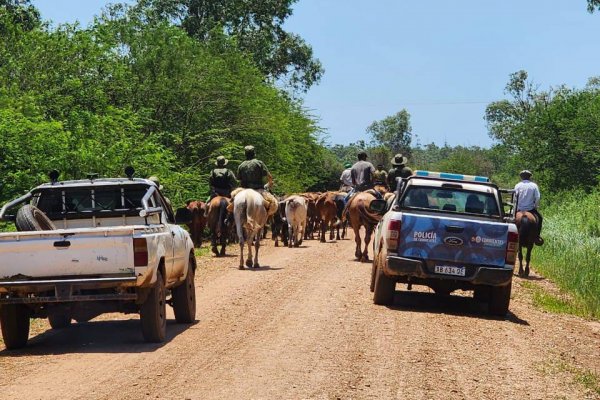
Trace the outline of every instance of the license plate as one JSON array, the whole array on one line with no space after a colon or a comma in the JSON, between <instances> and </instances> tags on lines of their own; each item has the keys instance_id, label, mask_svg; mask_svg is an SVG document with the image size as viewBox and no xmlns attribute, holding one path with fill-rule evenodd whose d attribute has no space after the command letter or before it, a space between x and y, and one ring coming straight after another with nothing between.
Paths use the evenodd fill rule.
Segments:
<instances>
[{"instance_id":1,"label":"license plate","mask_svg":"<svg viewBox=\"0 0 600 400\"><path fill-rule=\"evenodd\" d=\"M435 266L435 273L448 275L461 276L465 276L465 267L449 266L445 266L437 265L439 266Z\"/></svg>"}]
</instances>

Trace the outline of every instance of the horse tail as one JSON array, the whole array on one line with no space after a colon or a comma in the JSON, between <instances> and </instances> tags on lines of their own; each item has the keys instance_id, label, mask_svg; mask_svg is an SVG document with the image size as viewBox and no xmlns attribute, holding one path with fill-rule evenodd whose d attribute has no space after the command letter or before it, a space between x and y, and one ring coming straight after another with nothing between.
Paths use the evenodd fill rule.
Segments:
<instances>
[{"instance_id":1,"label":"horse tail","mask_svg":"<svg viewBox=\"0 0 600 400\"><path fill-rule=\"evenodd\" d=\"M526 214L522 214L519 225L519 244L524 246L528 245L528 239L532 231L535 227L533 222L528 218Z\"/></svg>"},{"instance_id":2,"label":"horse tail","mask_svg":"<svg viewBox=\"0 0 600 400\"><path fill-rule=\"evenodd\" d=\"M219 215L217 225L217 232L222 235L223 235L224 231L225 231L224 227L225 221L227 214L227 201L225 198L221 198L219 204Z\"/></svg>"},{"instance_id":3,"label":"horse tail","mask_svg":"<svg viewBox=\"0 0 600 400\"><path fill-rule=\"evenodd\" d=\"M358 203L357 207L362 221L369 225L376 225L379 221L380 220L379 216L368 211L366 208L364 200L360 199Z\"/></svg>"}]
</instances>

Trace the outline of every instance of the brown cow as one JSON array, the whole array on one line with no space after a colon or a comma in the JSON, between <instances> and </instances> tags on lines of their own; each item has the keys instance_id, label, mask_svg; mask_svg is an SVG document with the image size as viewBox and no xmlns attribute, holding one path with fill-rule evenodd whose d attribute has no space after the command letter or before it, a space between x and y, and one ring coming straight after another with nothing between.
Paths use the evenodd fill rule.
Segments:
<instances>
[{"instance_id":1,"label":"brown cow","mask_svg":"<svg viewBox=\"0 0 600 400\"><path fill-rule=\"evenodd\" d=\"M202 243L202 235L206 225L205 208L205 203L201 201L188 201L186 204L187 208L191 211L192 215L192 222L187 225L189 229L191 238L196 248L200 248Z\"/></svg>"},{"instance_id":2,"label":"brown cow","mask_svg":"<svg viewBox=\"0 0 600 400\"><path fill-rule=\"evenodd\" d=\"M310 239L314 239L314 232L319 222L319 218L316 207L316 202L319 197L322 193L315 193L310 192L299 194L308 200L307 207L307 221L306 230L303 237L307 240Z\"/></svg>"},{"instance_id":3,"label":"brown cow","mask_svg":"<svg viewBox=\"0 0 600 400\"><path fill-rule=\"evenodd\" d=\"M326 242L325 238L328 226L330 229L329 241L334 239L334 226L338 221L337 217L336 192L327 192L319 196L315 204L317 215L320 221L320 232L319 236L321 242Z\"/></svg>"}]
</instances>

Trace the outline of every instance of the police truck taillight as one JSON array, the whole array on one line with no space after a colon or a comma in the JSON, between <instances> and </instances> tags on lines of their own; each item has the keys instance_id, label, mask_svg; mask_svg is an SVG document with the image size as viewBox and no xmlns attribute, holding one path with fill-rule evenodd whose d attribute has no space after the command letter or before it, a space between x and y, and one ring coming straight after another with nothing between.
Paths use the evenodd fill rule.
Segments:
<instances>
[{"instance_id":1,"label":"police truck taillight","mask_svg":"<svg viewBox=\"0 0 600 400\"><path fill-rule=\"evenodd\" d=\"M146 238L133 238L134 256L134 267L148 266L148 253L147 242Z\"/></svg>"},{"instance_id":2,"label":"police truck taillight","mask_svg":"<svg viewBox=\"0 0 600 400\"><path fill-rule=\"evenodd\" d=\"M518 243L519 239L518 232L510 232L509 230L508 234L506 252L505 263L508 264L514 265L516 258L517 251L518 247Z\"/></svg>"},{"instance_id":3,"label":"police truck taillight","mask_svg":"<svg viewBox=\"0 0 600 400\"><path fill-rule=\"evenodd\" d=\"M387 230L386 243L388 250L396 250L398 245L399 236L400 236L401 225L401 221L392 219L388 223Z\"/></svg>"}]
</instances>

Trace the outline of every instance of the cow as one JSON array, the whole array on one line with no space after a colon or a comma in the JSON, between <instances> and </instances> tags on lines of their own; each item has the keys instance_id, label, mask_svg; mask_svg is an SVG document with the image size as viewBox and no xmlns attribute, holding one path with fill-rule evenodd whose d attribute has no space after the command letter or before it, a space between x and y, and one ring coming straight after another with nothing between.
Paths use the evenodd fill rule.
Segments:
<instances>
[{"instance_id":1,"label":"cow","mask_svg":"<svg viewBox=\"0 0 600 400\"><path fill-rule=\"evenodd\" d=\"M285 213L288 226L289 239L288 242L288 247L298 247L302 244L303 237L307 222L307 201L305 197L297 195L288 197L285 201Z\"/></svg>"},{"instance_id":2,"label":"cow","mask_svg":"<svg viewBox=\"0 0 600 400\"><path fill-rule=\"evenodd\" d=\"M288 247L288 229L287 220L285 217L285 201L280 201L279 204L278 212L272 216L271 230L272 234L272 239L275 243L274 242L275 247L279 247L279 238L281 237L284 246Z\"/></svg>"},{"instance_id":3,"label":"cow","mask_svg":"<svg viewBox=\"0 0 600 400\"><path fill-rule=\"evenodd\" d=\"M329 241L334 239L334 225L338 222L337 213L338 213L336 201L336 192L327 192L319 196L315 204L316 209L320 222L320 232L319 236L321 242L326 242L326 233L329 226L330 229Z\"/></svg>"},{"instance_id":4,"label":"cow","mask_svg":"<svg viewBox=\"0 0 600 400\"><path fill-rule=\"evenodd\" d=\"M192 222L186 225L189 229L191 238L196 248L200 248L202 243L202 235L206 226L205 203L201 201L193 201L191 200L186 202L187 208L191 211L192 215Z\"/></svg>"}]
</instances>

